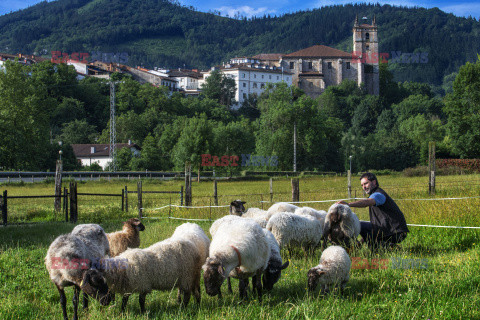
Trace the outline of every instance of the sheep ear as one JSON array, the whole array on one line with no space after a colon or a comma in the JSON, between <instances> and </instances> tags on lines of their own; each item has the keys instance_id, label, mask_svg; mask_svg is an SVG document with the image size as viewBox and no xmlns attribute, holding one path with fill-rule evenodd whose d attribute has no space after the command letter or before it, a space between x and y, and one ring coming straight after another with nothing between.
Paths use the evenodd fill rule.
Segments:
<instances>
[{"instance_id":1,"label":"sheep ear","mask_svg":"<svg viewBox=\"0 0 480 320\"><path fill-rule=\"evenodd\" d=\"M224 267L223 269L222 265L219 265L218 267L218 271L220 275L224 276L225 272Z\"/></svg>"},{"instance_id":2,"label":"sheep ear","mask_svg":"<svg viewBox=\"0 0 480 320\"><path fill-rule=\"evenodd\" d=\"M286 269L289 265L289 261L285 262L281 267L281 270Z\"/></svg>"},{"instance_id":3,"label":"sheep ear","mask_svg":"<svg viewBox=\"0 0 480 320\"><path fill-rule=\"evenodd\" d=\"M321 270L316 270L317 275L322 276L320 275L326 274L326 272Z\"/></svg>"}]
</instances>

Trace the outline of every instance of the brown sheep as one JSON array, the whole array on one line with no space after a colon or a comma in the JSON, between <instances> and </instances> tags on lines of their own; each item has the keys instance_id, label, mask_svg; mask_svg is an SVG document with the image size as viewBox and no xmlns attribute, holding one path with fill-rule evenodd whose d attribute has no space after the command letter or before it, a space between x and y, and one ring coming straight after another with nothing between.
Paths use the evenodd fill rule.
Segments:
<instances>
[{"instance_id":1,"label":"brown sheep","mask_svg":"<svg viewBox=\"0 0 480 320\"><path fill-rule=\"evenodd\" d=\"M106 234L110 245L110 253L111 257L117 256L129 248L138 248L140 245L140 239L139 232L145 230L145 227L140 220L136 218L133 218L128 220L123 223L123 230Z\"/></svg>"}]
</instances>

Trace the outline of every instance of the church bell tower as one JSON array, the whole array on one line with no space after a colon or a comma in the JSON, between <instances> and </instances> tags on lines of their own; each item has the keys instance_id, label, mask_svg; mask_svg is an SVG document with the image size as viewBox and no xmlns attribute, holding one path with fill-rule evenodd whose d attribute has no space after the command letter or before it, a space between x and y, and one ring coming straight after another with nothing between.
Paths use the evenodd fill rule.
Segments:
<instances>
[{"instance_id":1,"label":"church bell tower","mask_svg":"<svg viewBox=\"0 0 480 320\"><path fill-rule=\"evenodd\" d=\"M357 64L357 84L360 86L363 82L368 92L368 94L379 95L379 64L380 60L378 48L378 32L375 15L371 24L366 24L367 17L362 17L363 23L360 24L357 16L354 23L353 32L353 54L356 58Z\"/></svg>"}]
</instances>

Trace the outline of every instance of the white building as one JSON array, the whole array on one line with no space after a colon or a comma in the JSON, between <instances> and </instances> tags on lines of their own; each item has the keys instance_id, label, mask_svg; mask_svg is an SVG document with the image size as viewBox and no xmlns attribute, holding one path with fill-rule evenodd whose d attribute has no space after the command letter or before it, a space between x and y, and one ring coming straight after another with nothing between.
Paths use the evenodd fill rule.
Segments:
<instances>
[{"instance_id":1,"label":"white building","mask_svg":"<svg viewBox=\"0 0 480 320\"><path fill-rule=\"evenodd\" d=\"M90 166L95 163L99 165L104 171L110 162L110 155L109 144L71 144L72 147L77 160L83 166ZM132 144L129 140L129 143L119 143L115 145L117 152L125 147L129 148L134 156L138 156L140 153L140 148L137 144Z\"/></svg>"},{"instance_id":2,"label":"white building","mask_svg":"<svg viewBox=\"0 0 480 320\"><path fill-rule=\"evenodd\" d=\"M199 84L203 76L198 70L188 70L179 68L178 70L170 70L169 76L177 81L178 81L178 86L181 91L186 95L199 95L200 91Z\"/></svg>"},{"instance_id":3,"label":"white building","mask_svg":"<svg viewBox=\"0 0 480 320\"><path fill-rule=\"evenodd\" d=\"M242 56L241 58L233 58L230 63L220 67L214 67L209 72L205 73L203 79L199 85L201 86L210 75L212 71L218 69L229 77L235 80L236 88L235 99L237 103L232 108L239 108L249 95L254 94L258 96L263 92L267 83L274 83L285 82L288 86L292 85L292 73L284 71L280 68L259 63L259 60ZM251 63L242 63L234 64L235 61L248 61Z\"/></svg>"}]
</instances>

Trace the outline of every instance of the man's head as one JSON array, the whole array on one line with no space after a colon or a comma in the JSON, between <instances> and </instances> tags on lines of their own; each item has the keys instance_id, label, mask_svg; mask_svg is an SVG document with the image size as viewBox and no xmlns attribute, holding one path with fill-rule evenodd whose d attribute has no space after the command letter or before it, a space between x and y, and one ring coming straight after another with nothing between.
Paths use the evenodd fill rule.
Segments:
<instances>
[{"instance_id":1,"label":"man's head","mask_svg":"<svg viewBox=\"0 0 480 320\"><path fill-rule=\"evenodd\" d=\"M361 175L360 179L362 188L368 195L372 194L375 189L379 186L378 181L376 177L373 173L367 172Z\"/></svg>"}]
</instances>

